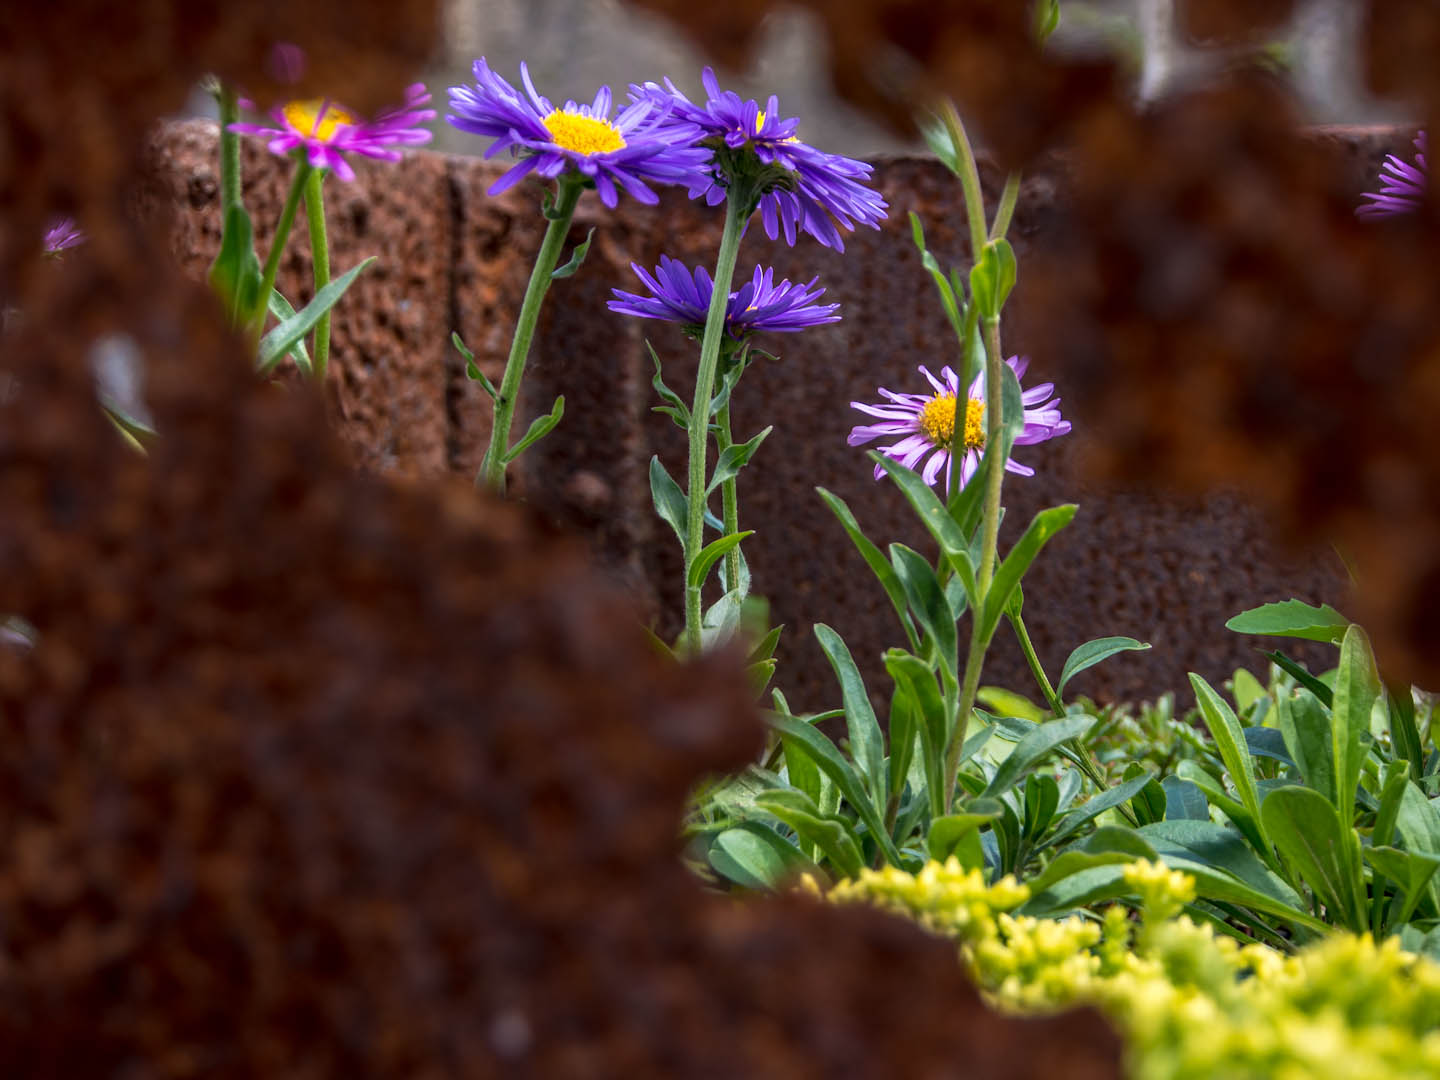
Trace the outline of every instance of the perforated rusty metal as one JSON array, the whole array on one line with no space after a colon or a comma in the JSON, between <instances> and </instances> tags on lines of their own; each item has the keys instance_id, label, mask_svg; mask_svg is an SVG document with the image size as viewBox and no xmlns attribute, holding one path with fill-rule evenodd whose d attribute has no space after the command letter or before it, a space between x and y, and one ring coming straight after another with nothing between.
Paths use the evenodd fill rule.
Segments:
<instances>
[{"instance_id":1,"label":"perforated rusty metal","mask_svg":"<svg viewBox=\"0 0 1440 1080\"><path fill-rule=\"evenodd\" d=\"M526 510L477 497L466 485L396 486L356 470L327 423L326 404L303 387L261 384L209 294L171 259L163 216L127 213L153 197L142 174L146 128L207 68L254 83L276 28L314 53L328 39L337 94L364 107L431 39L428 4L252 5L225 11L152 1L129 8L67 3L0 15L0 286L9 307L0 427L0 608L34 624L35 646L0 646L0 1070L15 1076L809 1076L852 1075L1119 1076L1116 1038L1089 1013L1026 1022L990 1014L963 978L951 945L879 913L784 901L748 904L705 894L679 863L676 827L688 789L704 774L735 767L755 753L762 732L729 656L684 670L661 663L574 541L558 537ZM97 408L91 367L96 343L140 357L159 439L146 459L123 448ZM93 239L59 264L34 258L49 213L74 211Z\"/></svg>"}]
</instances>

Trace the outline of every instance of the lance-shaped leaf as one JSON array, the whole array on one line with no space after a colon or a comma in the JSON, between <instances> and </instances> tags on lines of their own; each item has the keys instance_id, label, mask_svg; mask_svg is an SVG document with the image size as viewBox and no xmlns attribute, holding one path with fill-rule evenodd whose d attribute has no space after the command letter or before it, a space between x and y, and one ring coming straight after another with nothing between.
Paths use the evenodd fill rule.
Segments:
<instances>
[{"instance_id":1,"label":"lance-shaped leaf","mask_svg":"<svg viewBox=\"0 0 1440 1080\"><path fill-rule=\"evenodd\" d=\"M727 447L719 456L714 472L706 489L707 496L723 483L735 477L738 473L750 460L760 445L772 430L774 426L769 426L745 442Z\"/></svg>"},{"instance_id":2,"label":"lance-shaped leaf","mask_svg":"<svg viewBox=\"0 0 1440 1080\"><path fill-rule=\"evenodd\" d=\"M471 350L465 345L458 332L452 332L452 343L465 361L465 369L466 377L472 381L479 382L492 400L498 399L498 391L491 380L483 373L475 359Z\"/></svg>"},{"instance_id":3,"label":"lance-shaped leaf","mask_svg":"<svg viewBox=\"0 0 1440 1080\"><path fill-rule=\"evenodd\" d=\"M242 205L237 204L228 208L223 219L221 248L209 271L209 282L223 304L230 328L239 328L259 305L263 273L255 252L251 219Z\"/></svg>"},{"instance_id":4,"label":"lance-shaped leaf","mask_svg":"<svg viewBox=\"0 0 1440 1080\"><path fill-rule=\"evenodd\" d=\"M705 546L691 565L687 578L687 584L696 587L702 585L711 567L728 552L747 537L754 534L752 529L743 532L727 535L716 540Z\"/></svg>"},{"instance_id":5,"label":"lance-shaped leaf","mask_svg":"<svg viewBox=\"0 0 1440 1080\"><path fill-rule=\"evenodd\" d=\"M563 416L565 399L562 395L557 397L550 412L535 418L522 438L503 456L507 464L514 461L527 449L553 430Z\"/></svg>"},{"instance_id":6,"label":"lance-shaped leaf","mask_svg":"<svg viewBox=\"0 0 1440 1080\"><path fill-rule=\"evenodd\" d=\"M296 342L308 334L321 317L332 309L362 271L376 260L372 255L319 290L308 304L293 316L281 322L261 339L259 351L259 365L263 371L291 350Z\"/></svg>"},{"instance_id":7,"label":"lance-shaped leaf","mask_svg":"<svg viewBox=\"0 0 1440 1080\"><path fill-rule=\"evenodd\" d=\"M1359 840L1354 830L1342 822L1333 805L1316 791L1296 786L1285 786L1269 792L1262 807L1262 822L1267 834L1324 906L1330 919L1358 933L1364 932L1367 927L1364 883Z\"/></svg>"},{"instance_id":8,"label":"lance-shaped leaf","mask_svg":"<svg viewBox=\"0 0 1440 1080\"><path fill-rule=\"evenodd\" d=\"M1334 804L1344 825L1350 825L1354 817L1356 796L1364 755L1363 741L1369 730L1371 711L1380 694L1380 685L1375 663L1365 634L1358 625L1351 625L1344 635L1334 684L1332 737L1335 783Z\"/></svg>"},{"instance_id":9,"label":"lance-shaped leaf","mask_svg":"<svg viewBox=\"0 0 1440 1080\"><path fill-rule=\"evenodd\" d=\"M652 497L657 514L671 526L680 542L683 550L688 545L688 503L683 493L656 455L651 458L649 474Z\"/></svg>"},{"instance_id":10,"label":"lance-shaped leaf","mask_svg":"<svg viewBox=\"0 0 1440 1080\"><path fill-rule=\"evenodd\" d=\"M595 230L593 226L587 234L586 239L573 250L572 257L565 265L554 270L551 276L553 280L563 279L574 274L584 262L590 248Z\"/></svg>"},{"instance_id":11,"label":"lance-shaped leaf","mask_svg":"<svg viewBox=\"0 0 1440 1080\"><path fill-rule=\"evenodd\" d=\"M1015 284L1017 276L1017 263L1013 249L1007 240L999 238L986 243L970 272L971 295L983 319L997 319Z\"/></svg>"},{"instance_id":12,"label":"lance-shaped leaf","mask_svg":"<svg viewBox=\"0 0 1440 1080\"><path fill-rule=\"evenodd\" d=\"M905 590L910 609L919 620L951 680L957 679L958 651L956 617L929 561L917 552L903 544L893 543L889 548L892 565Z\"/></svg>"},{"instance_id":13,"label":"lance-shaped leaf","mask_svg":"<svg viewBox=\"0 0 1440 1080\"><path fill-rule=\"evenodd\" d=\"M852 542L882 586L891 602L913 648L919 648L919 642L908 610L905 589L891 565L875 544L864 535L848 506L842 499L823 488L815 488L818 494L839 520Z\"/></svg>"},{"instance_id":14,"label":"lance-shaped leaf","mask_svg":"<svg viewBox=\"0 0 1440 1080\"><path fill-rule=\"evenodd\" d=\"M1081 714L1076 714L1044 723L1018 743L998 768L995 775L985 789L985 795L1001 795L1017 783L1026 770L1043 760L1059 746L1071 739L1082 737L1097 722L1097 718Z\"/></svg>"},{"instance_id":15,"label":"lance-shaped leaf","mask_svg":"<svg viewBox=\"0 0 1440 1080\"><path fill-rule=\"evenodd\" d=\"M883 813L888 792L883 736L860 675L849 650L840 635L826 624L815 623L814 633L841 686L843 704L852 752L864 775L876 809Z\"/></svg>"},{"instance_id":16,"label":"lance-shaped leaf","mask_svg":"<svg viewBox=\"0 0 1440 1080\"><path fill-rule=\"evenodd\" d=\"M1062 695L1067 684L1074 676L1116 654L1125 651L1138 651L1151 649L1151 645L1126 636L1112 636L1087 641L1073 650L1065 662L1056 689L1057 696Z\"/></svg>"},{"instance_id":17,"label":"lance-shaped leaf","mask_svg":"<svg viewBox=\"0 0 1440 1080\"><path fill-rule=\"evenodd\" d=\"M981 641L990 641L1015 588L1019 586L1021 578L1047 542L1072 520L1078 508L1077 504L1065 504L1039 512L1026 531L1006 556L995 574L985 600L983 617L981 623Z\"/></svg>"},{"instance_id":18,"label":"lance-shaped leaf","mask_svg":"<svg viewBox=\"0 0 1440 1080\"><path fill-rule=\"evenodd\" d=\"M289 301L277 290L272 290L269 302L269 310L281 322L294 317L296 313ZM296 342L287 355L291 356L302 373L308 377L312 372L312 365L303 337ZM260 374L267 374L283 357L277 356L268 365L259 367Z\"/></svg>"},{"instance_id":19,"label":"lance-shaped leaf","mask_svg":"<svg viewBox=\"0 0 1440 1080\"><path fill-rule=\"evenodd\" d=\"M1334 643L1339 643L1344 636L1350 621L1329 605L1312 606L1297 599L1282 602L1270 603L1239 613L1226 622L1226 628L1239 633L1298 638Z\"/></svg>"},{"instance_id":20,"label":"lance-shaped leaf","mask_svg":"<svg viewBox=\"0 0 1440 1080\"><path fill-rule=\"evenodd\" d=\"M858 876L864 864L862 849L848 822L838 817L824 815L810 796L801 790L781 788L761 792L755 797L754 806L773 815L794 830L802 840L817 847L844 877Z\"/></svg>"}]
</instances>

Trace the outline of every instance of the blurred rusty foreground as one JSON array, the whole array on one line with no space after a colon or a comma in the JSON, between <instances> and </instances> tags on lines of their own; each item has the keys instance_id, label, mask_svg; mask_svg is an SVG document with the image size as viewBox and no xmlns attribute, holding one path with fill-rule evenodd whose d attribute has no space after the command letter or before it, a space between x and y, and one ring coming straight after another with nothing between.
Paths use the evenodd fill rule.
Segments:
<instances>
[{"instance_id":1,"label":"blurred rusty foreground","mask_svg":"<svg viewBox=\"0 0 1440 1080\"><path fill-rule=\"evenodd\" d=\"M911 241L907 213L919 213L941 265L962 260L966 242L958 184L932 160L896 159L879 162L875 179L892 206L884 229L850 236L843 256L805 241L792 250L752 229L741 251L741 275L758 261L794 280L818 275L845 318L840 324L765 341L782 363L758 362L741 385L734 408L737 433L776 427L741 483L742 527L759 530L747 546L758 592L771 600L773 622L785 624L777 680L798 708L830 707L837 695L809 627L821 620L844 634L874 690L886 684L877 657L900 636L888 603L812 488L820 484L846 499L873 540L927 547L896 491L872 481L867 460L844 440L856 417L847 402L873 397L874 386L914 387L916 364L944 364L954 357L953 340ZM391 168L361 161L354 184L331 184L331 235L337 267L381 255L339 308L331 399L355 463L382 474L472 474L488 434L489 406L447 339L457 328L488 375L498 379L540 231L539 186L523 186L494 199L484 192L503 166L422 152ZM1223 630L1225 619L1248 606L1293 595L1342 605L1346 580L1339 559L1325 551L1295 553L1272 545L1263 518L1237 494L1185 497L1100 488L1084 479L1078 460L1100 436L1068 399L1073 436L1022 452L1039 475L1008 481L1006 531L1015 536L1038 508L1062 501L1081 502L1077 521L1052 544L1025 582L1027 619L1043 662L1057 667L1071 648L1090 637L1127 633L1155 646L1080 676L1074 689L1103 700L1144 699L1184 686L1189 669L1220 681L1238 666L1265 669L1254 645ZM515 489L553 517L580 530L664 633L676 631L678 559L669 531L656 526L645 470L654 452L678 475L683 472L684 435L655 413L647 338L663 359L667 382L683 388L693 377L694 347L671 326L622 318L604 308L612 287L634 288L631 260L652 267L662 252L694 264L712 261L719 217L670 190L656 209L626 202L613 214L586 195L571 240L598 226L589 261L550 295L530 363L520 423L564 393L568 410L559 428L522 461ZM188 274L200 277L219 244L214 126L196 121L166 126L153 141L154 207L174 210L173 246ZM1045 316L1026 287L1026 255L1044 250L1058 223L1067 170L1053 161L1026 179L1013 233L1021 259L1021 282L1005 328L1006 350L1023 353ZM244 174L262 248L284 192L287 164L247 143ZM1357 192L1374 176L1384 152L1407 139L1399 130L1337 129L1320 136L1343 151ZM1029 671L1009 634L1002 634L985 672L985 682L1028 692ZM298 229L281 272L285 291L307 299L308 251ZM1066 398L1066 372L1042 355L1032 355L1032 379L1053 380ZM1323 648L1294 650L1323 665ZM982 169L992 197L999 176Z\"/></svg>"}]
</instances>

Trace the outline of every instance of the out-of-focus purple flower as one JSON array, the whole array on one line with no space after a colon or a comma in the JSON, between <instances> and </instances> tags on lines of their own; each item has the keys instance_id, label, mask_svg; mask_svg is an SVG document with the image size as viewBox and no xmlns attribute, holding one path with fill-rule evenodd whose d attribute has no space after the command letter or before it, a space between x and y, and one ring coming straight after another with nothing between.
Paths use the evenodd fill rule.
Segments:
<instances>
[{"instance_id":1,"label":"out-of-focus purple flower","mask_svg":"<svg viewBox=\"0 0 1440 1080\"><path fill-rule=\"evenodd\" d=\"M277 106L269 115L277 126L248 123L231 124L230 131L269 138L269 150L280 156L287 156L298 147L304 147L310 164L316 168L328 168L343 181L351 181L355 175L344 155L350 153L388 161L399 161L402 154L395 147L420 145L430 141L432 133L416 125L435 117L435 110L423 108L431 99L422 82L407 87L404 105L380 112L373 120L364 121L330 99L293 101ZM246 108L254 109L252 102L241 102Z\"/></svg>"},{"instance_id":2,"label":"out-of-focus purple flower","mask_svg":"<svg viewBox=\"0 0 1440 1080\"><path fill-rule=\"evenodd\" d=\"M266 60L266 71L276 82L286 85L298 83L304 74L306 63L305 53L298 45L288 42L279 42L273 46Z\"/></svg>"},{"instance_id":3,"label":"out-of-focus purple flower","mask_svg":"<svg viewBox=\"0 0 1440 1080\"><path fill-rule=\"evenodd\" d=\"M614 208L618 201L617 185L641 203L655 204L659 198L647 184L688 184L709 159L708 151L693 145L700 133L695 125L678 120L668 103L649 99L626 106L611 121L612 97L609 87L602 87L588 106L570 100L558 108L536 91L524 62L520 73L528 98L492 70L483 57L473 63L474 85L450 87L449 123L460 130L496 139L484 154L488 159L508 148L521 159L488 189L492 195L508 189L532 171L549 180L571 170L592 182L606 206Z\"/></svg>"},{"instance_id":4,"label":"out-of-focus purple flower","mask_svg":"<svg viewBox=\"0 0 1440 1080\"><path fill-rule=\"evenodd\" d=\"M730 295L725 322L726 334L737 341L754 332L796 332L807 328L839 321L838 304L815 303L826 290L816 287L817 277L804 284L793 284L787 279L775 284L771 267L756 267L751 279ZM691 271L679 261L663 255L653 275L634 262L631 267L652 295L648 297L616 289L608 307L617 313L678 323L694 336L702 334L713 292L713 281L703 266Z\"/></svg>"},{"instance_id":5,"label":"out-of-focus purple flower","mask_svg":"<svg viewBox=\"0 0 1440 1080\"><path fill-rule=\"evenodd\" d=\"M856 447L877 439L899 436L897 441L880 449L883 454L920 473L927 484L934 484L943 467L947 489L950 483L952 438L957 416L958 374L947 365L938 379L923 365L918 368L934 389L932 394L897 394L880 387L878 392L891 404L873 405L851 401L852 408L881 419L880 423L854 427L846 441ZM1051 398L1053 383L1043 383L1021 393L1024 404L1024 426L1014 444L1033 445L1070 432L1071 424L1060 415L1060 398ZM983 370L972 383L965 399L962 434L961 486L969 482L977 470L985 442L985 376ZM1019 379L1028 367L1028 357L1011 357L1006 361ZM1006 470L1025 476L1034 475L1034 469L1008 459ZM876 465L875 476L878 481L884 474L884 467Z\"/></svg>"},{"instance_id":6,"label":"out-of-focus purple flower","mask_svg":"<svg viewBox=\"0 0 1440 1080\"><path fill-rule=\"evenodd\" d=\"M713 70L707 67L701 76L708 98L703 105L692 102L667 79L664 88L653 82L630 86L631 98L637 101L672 101L677 115L701 128L704 141L716 153L713 166L692 179L689 193L692 198L704 197L711 206L723 201L735 169L744 167L743 160L722 151L751 151L755 163L778 171L764 187L758 207L767 233L774 240L782 229L787 243L793 247L799 229L808 233L824 245L843 251L844 243L836 224L852 231L858 223L875 228L886 215L887 203L866 184L872 172L870 165L843 156L822 152L797 138L799 119L780 117L778 97L771 95L763 111L755 99L743 99L733 91L721 91Z\"/></svg>"},{"instance_id":7,"label":"out-of-focus purple flower","mask_svg":"<svg viewBox=\"0 0 1440 1080\"><path fill-rule=\"evenodd\" d=\"M1416 149L1415 164L1411 165L1392 154L1387 156L1380 173L1381 190L1377 193L1367 192L1361 197L1370 201L1355 210L1358 217L1368 219L1407 215L1415 212L1427 197L1428 177L1426 134L1422 130L1412 143Z\"/></svg>"},{"instance_id":8,"label":"out-of-focus purple flower","mask_svg":"<svg viewBox=\"0 0 1440 1080\"><path fill-rule=\"evenodd\" d=\"M45 252L50 255L55 256L68 249L78 246L86 241L86 235L71 218L66 217L55 220L45 232L44 242Z\"/></svg>"}]
</instances>

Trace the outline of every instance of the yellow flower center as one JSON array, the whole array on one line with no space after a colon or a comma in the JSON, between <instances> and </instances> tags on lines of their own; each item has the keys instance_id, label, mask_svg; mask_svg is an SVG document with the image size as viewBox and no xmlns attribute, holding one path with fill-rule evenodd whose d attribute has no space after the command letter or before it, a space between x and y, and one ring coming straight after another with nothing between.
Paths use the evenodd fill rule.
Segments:
<instances>
[{"instance_id":1,"label":"yellow flower center","mask_svg":"<svg viewBox=\"0 0 1440 1080\"><path fill-rule=\"evenodd\" d=\"M558 109L553 111L542 121L555 143L564 149L586 155L617 151L628 145L619 131L610 121Z\"/></svg>"},{"instance_id":2,"label":"yellow flower center","mask_svg":"<svg viewBox=\"0 0 1440 1080\"><path fill-rule=\"evenodd\" d=\"M342 125L353 125L357 123L356 117L333 103L321 100L293 101L284 106L283 114L288 124L296 130L327 143L332 139L338 127Z\"/></svg>"},{"instance_id":3,"label":"yellow flower center","mask_svg":"<svg viewBox=\"0 0 1440 1080\"><path fill-rule=\"evenodd\" d=\"M919 428L936 446L948 447L953 440L956 415L956 399L953 393L936 394L921 410L918 417ZM985 407L982 401L967 398L963 434L964 449L974 449L983 447L985 440L983 421Z\"/></svg>"}]
</instances>

